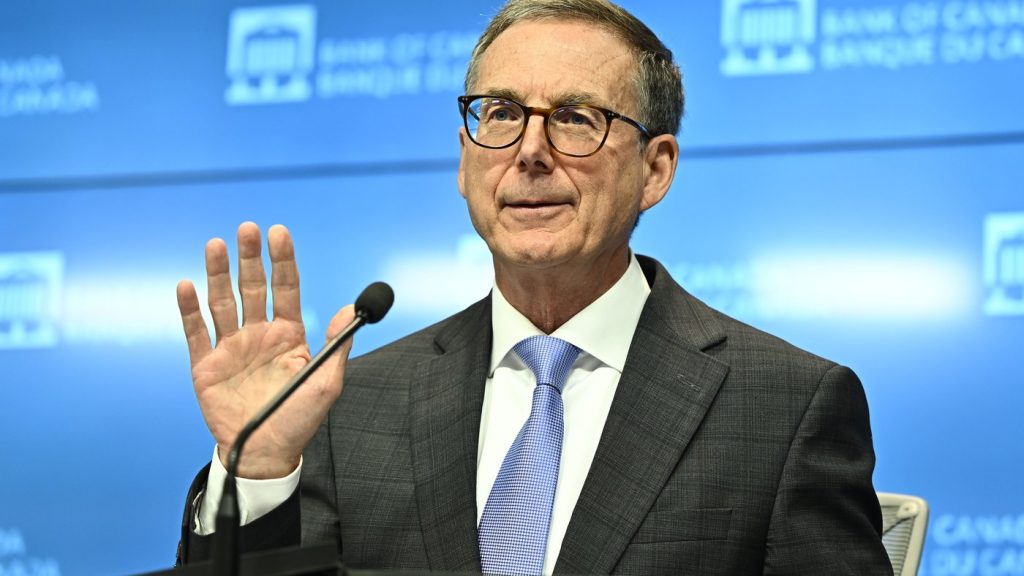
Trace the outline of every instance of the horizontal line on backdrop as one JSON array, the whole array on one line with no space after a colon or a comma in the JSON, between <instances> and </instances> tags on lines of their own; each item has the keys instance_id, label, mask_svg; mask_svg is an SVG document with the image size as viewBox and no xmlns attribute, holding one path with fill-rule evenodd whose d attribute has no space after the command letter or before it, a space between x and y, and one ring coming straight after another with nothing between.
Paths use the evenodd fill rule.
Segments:
<instances>
[{"instance_id":1,"label":"horizontal line on backdrop","mask_svg":"<svg viewBox=\"0 0 1024 576\"><path fill-rule=\"evenodd\" d=\"M710 159L761 156L771 156L906 150L1000 145L1024 143L1024 132L953 135L919 137L782 143L763 145L746 145L681 149L682 158L695 158Z\"/></svg>"},{"instance_id":2,"label":"horizontal line on backdrop","mask_svg":"<svg viewBox=\"0 0 1024 576\"><path fill-rule=\"evenodd\" d=\"M439 159L437 160L370 163L333 163L327 164L209 170L162 172L45 178L31 178L16 180L0 180L0 193L63 191L94 189L142 188L168 186L238 183L262 181L308 179L354 176L440 172L457 170L458 159Z\"/></svg>"},{"instance_id":3,"label":"horizontal line on backdrop","mask_svg":"<svg viewBox=\"0 0 1024 576\"><path fill-rule=\"evenodd\" d=\"M0 179L0 193L66 191L97 189L139 188L204 184L241 183L245 182L440 172L457 170L458 159L436 159L387 162L345 163L209 170L118 174L87 176L71 176L51 178ZM999 133L863 140L845 140L752 145L682 148L681 155L684 160L701 159L722 159L754 157L883 151L1000 145L1024 143L1024 132Z\"/></svg>"}]
</instances>

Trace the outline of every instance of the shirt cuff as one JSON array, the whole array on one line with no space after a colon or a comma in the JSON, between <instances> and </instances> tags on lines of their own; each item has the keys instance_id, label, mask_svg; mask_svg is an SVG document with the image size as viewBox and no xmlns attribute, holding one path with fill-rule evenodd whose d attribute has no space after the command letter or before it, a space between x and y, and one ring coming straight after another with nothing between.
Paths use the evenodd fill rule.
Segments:
<instances>
[{"instance_id":1,"label":"shirt cuff","mask_svg":"<svg viewBox=\"0 0 1024 576\"><path fill-rule=\"evenodd\" d=\"M262 480L236 478L237 495L241 525L245 525L258 519L282 504L293 494L299 483L302 461L301 456L299 464L293 472L283 478ZM227 472L220 460L216 445L205 489L192 504L195 511L195 533L200 536L212 535L216 528L216 516L223 490L223 485Z\"/></svg>"}]
</instances>

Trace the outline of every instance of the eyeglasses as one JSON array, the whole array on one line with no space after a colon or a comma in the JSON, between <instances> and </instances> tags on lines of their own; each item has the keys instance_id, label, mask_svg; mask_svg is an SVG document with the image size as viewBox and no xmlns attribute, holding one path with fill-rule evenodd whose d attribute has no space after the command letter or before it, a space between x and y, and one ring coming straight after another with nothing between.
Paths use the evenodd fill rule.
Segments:
<instances>
[{"instance_id":1,"label":"eyeglasses","mask_svg":"<svg viewBox=\"0 0 1024 576\"><path fill-rule=\"evenodd\" d=\"M637 128L646 139L651 137L649 131L640 123L623 115L600 107L584 104L563 106L555 108L529 107L510 99L484 95L467 95L458 97L461 113L470 139L476 144L484 148L499 149L510 147L519 141L525 133L529 116L540 115L544 118L545 133L549 144L561 154L574 157L585 157L595 154L604 144L609 133L612 120L618 119Z\"/></svg>"}]
</instances>

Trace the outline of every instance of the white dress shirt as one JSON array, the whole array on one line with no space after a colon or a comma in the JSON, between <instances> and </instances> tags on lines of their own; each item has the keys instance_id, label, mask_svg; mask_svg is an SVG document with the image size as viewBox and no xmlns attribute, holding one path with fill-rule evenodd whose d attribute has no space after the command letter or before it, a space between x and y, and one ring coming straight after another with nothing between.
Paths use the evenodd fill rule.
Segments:
<instances>
[{"instance_id":1,"label":"white dress shirt","mask_svg":"<svg viewBox=\"0 0 1024 576\"><path fill-rule=\"evenodd\" d=\"M550 335L567 341L581 349L563 387L564 431L560 469L554 499L543 570L546 575L553 571L569 521L592 463L641 313L650 289L637 260L633 256L625 274L606 292ZM507 302L496 285L492 292L492 315L493 337L489 375L485 387L478 448L477 493L478 526L488 497L506 454L529 416L536 379L531 370L511 350L523 338L544 333Z\"/></svg>"},{"instance_id":2,"label":"white dress shirt","mask_svg":"<svg viewBox=\"0 0 1024 576\"><path fill-rule=\"evenodd\" d=\"M631 255L628 270L609 290L550 335L568 341L582 351L573 365L562 392L564 408L564 434L559 477L555 494L543 570L546 575L552 573L571 516L592 463L641 313L650 290L636 257ZM535 378L531 370L511 351L521 339L544 333L508 303L496 285L492 293L492 317L493 337L489 375L485 385L478 449L477 493L478 525L489 494L507 452L530 413ZM237 488L242 525L253 521L281 504L297 488L302 464L295 471L281 480L238 480ZM213 533L225 471L215 451L207 486L196 516L198 535Z\"/></svg>"}]
</instances>

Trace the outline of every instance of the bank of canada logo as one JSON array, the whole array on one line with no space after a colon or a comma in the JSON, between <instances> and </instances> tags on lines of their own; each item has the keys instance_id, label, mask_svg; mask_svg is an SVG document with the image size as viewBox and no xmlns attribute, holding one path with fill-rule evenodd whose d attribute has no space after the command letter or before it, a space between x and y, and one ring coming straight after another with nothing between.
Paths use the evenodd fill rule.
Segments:
<instances>
[{"instance_id":1,"label":"bank of canada logo","mask_svg":"<svg viewBox=\"0 0 1024 576\"><path fill-rule=\"evenodd\" d=\"M311 97L312 87L310 76L314 70L316 10L312 5L291 5L236 9L231 13L227 57L227 74L231 82L225 94L228 104L237 105L304 101Z\"/></svg>"},{"instance_id":2,"label":"bank of canada logo","mask_svg":"<svg viewBox=\"0 0 1024 576\"><path fill-rule=\"evenodd\" d=\"M58 341L58 324L63 288L63 258L60 253L48 252L0 254L0 349L25 348L42 348L55 346Z\"/></svg>"},{"instance_id":3,"label":"bank of canada logo","mask_svg":"<svg viewBox=\"0 0 1024 576\"><path fill-rule=\"evenodd\" d=\"M811 50L816 38L816 0L722 0L721 41L727 55L720 64L721 72L726 76L738 76L805 73L813 70L815 63Z\"/></svg>"},{"instance_id":4,"label":"bank of canada logo","mask_svg":"<svg viewBox=\"0 0 1024 576\"><path fill-rule=\"evenodd\" d=\"M1024 315L1024 212L990 214L985 218L984 255L984 275L986 291L986 299L984 305L985 313L989 315Z\"/></svg>"}]
</instances>

